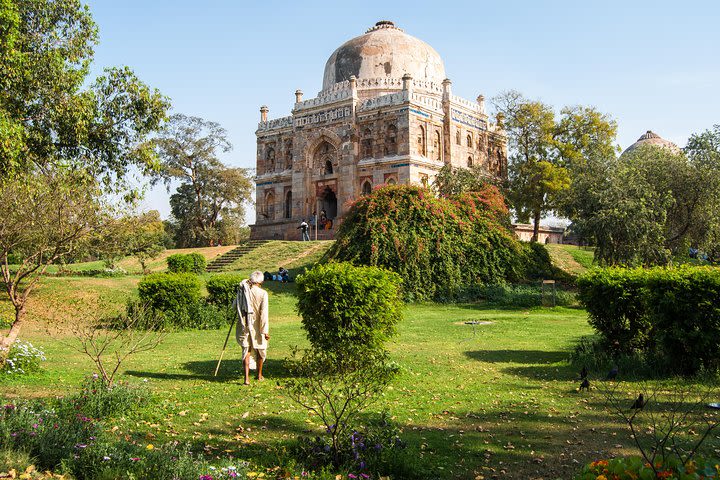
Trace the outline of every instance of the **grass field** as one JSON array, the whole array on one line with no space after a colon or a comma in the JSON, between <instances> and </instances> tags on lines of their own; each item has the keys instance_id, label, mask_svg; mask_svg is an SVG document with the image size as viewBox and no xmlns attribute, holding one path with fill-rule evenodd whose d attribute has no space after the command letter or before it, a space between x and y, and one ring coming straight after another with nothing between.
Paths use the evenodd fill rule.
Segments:
<instances>
[{"instance_id":1,"label":"grass field","mask_svg":"<svg viewBox=\"0 0 720 480\"><path fill-rule=\"evenodd\" d=\"M593 266L593 261L594 253L591 247L579 247L574 245L548 244L546 246L551 257L553 264L573 277L580 275Z\"/></svg>"},{"instance_id":2,"label":"grass field","mask_svg":"<svg viewBox=\"0 0 720 480\"><path fill-rule=\"evenodd\" d=\"M568 355L578 338L591 332L584 310L564 308L494 309L478 304L451 305L415 304L407 306L397 337L390 345L392 359L400 365L402 371L371 411L387 409L401 429L409 451L429 478L492 479L571 479L583 463L614 455L635 453L629 431L607 410L600 389L578 394L577 373L568 365ZM272 338L265 373L268 380L246 387L242 384L239 346L231 344L218 377L211 376L227 330L171 333L157 350L138 355L125 364L121 378L132 383L147 382L159 401L157 408L143 420L119 418L112 423L118 435L143 441L151 437L156 444L171 440L186 442L211 457L232 455L269 468L286 458L285 451L299 434L321 432L319 422L286 398L281 384L288 374L282 363L294 345L307 346L295 308L294 285L268 282ZM138 275L107 279L70 277L44 279L32 310L34 319L21 337L43 348L48 358L44 372L30 377L0 380L0 399L62 396L75 390L92 368L88 360L70 348L71 336L47 336L42 325L72 314L76 304L103 301L117 307L135 293ZM328 243L277 242L255 253L257 258L237 263L234 268L244 272L286 265L297 270L319 259ZM627 396L629 405L638 387L634 382L623 382L621 388ZM604 372L591 372L591 382L595 382ZM465 321L489 322L474 327Z\"/></svg>"}]
</instances>

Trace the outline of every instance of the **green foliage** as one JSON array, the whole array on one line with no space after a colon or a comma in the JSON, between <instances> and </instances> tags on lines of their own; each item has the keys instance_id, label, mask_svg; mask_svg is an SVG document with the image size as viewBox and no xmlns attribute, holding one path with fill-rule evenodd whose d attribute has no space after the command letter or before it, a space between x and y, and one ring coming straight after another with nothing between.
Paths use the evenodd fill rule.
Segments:
<instances>
[{"instance_id":1,"label":"green foliage","mask_svg":"<svg viewBox=\"0 0 720 480\"><path fill-rule=\"evenodd\" d=\"M720 269L696 267L663 270L655 269L650 272L647 279L646 309L652 320L658 354L664 361L668 370L689 376L702 370L716 373L720 368Z\"/></svg>"},{"instance_id":2,"label":"green foliage","mask_svg":"<svg viewBox=\"0 0 720 480\"><path fill-rule=\"evenodd\" d=\"M236 274L219 274L211 277L206 283L208 294L207 303L220 306L230 306L235 299L240 282L246 278L242 275Z\"/></svg>"},{"instance_id":3,"label":"green foliage","mask_svg":"<svg viewBox=\"0 0 720 480\"><path fill-rule=\"evenodd\" d=\"M554 278L555 274L549 252L545 246L535 242L522 243L524 257L523 261L525 273L525 277L529 279L549 279Z\"/></svg>"},{"instance_id":4,"label":"green foliage","mask_svg":"<svg viewBox=\"0 0 720 480\"><path fill-rule=\"evenodd\" d=\"M650 332L652 325L646 311L645 300L647 295L646 284L649 271L642 269L608 268L606 269L593 269L578 277L576 284L579 290L579 298L589 314L589 323L604 339L608 347L612 350L630 352L637 349L645 349L649 347Z\"/></svg>"},{"instance_id":5,"label":"green foliage","mask_svg":"<svg viewBox=\"0 0 720 480\"><path fill-rule=\"evenodd\" d=\"M552 287L546 288L544 295L541 287L536 285L519 285L495 284L480 287L478 290L479 297L485 299L489 305L493 305L507 307L523 307L546 306L553 306L553 301L555 306L570 306L577 303L576 296L571 292L557 288L553 296Z\"/></svg>"},{"instance_id":6,"label":"green foliage","mask_svg":"<svg viewBox=\"0 0 720 480\"><path fill-rule=\"evenodd\" d=\"M188 273L154 273L145 277L140 281L138 286L141 303L155 310L164 312L185 310L191 305L197 303L200 299L201 282L196 275Z\"/></svg>"},{"instance_id":7,"label":"green foliage","mask_svg":"<svg viewBox=\"0 0 720 480\"><path fill-rule=\"evenodd\" d=\"M704 135L713 136L707 133L693 137L685 153L654 146L642 146L622 155L618 161L613 161L578 180L578 188L583 191L576 196L573 213L574 230L595 244L596 262L606 265L661 265L669 263L672 258L686 254L688 247L695 247L712 253L718 244L720 228L720 184L720 154Z\"/></svg>"},{"instance_id":8,"label":"green foliage","mask_svg":"<svg viewBox=\"0 0 720 480\"><path fill-rule=\"evenodd\" d=\"M433 185L434 190L441 196L450 197L458 195L466 192L483 191L489 182L487 175L487 171L484 166L475 165L470 168L454 167L449 164L445 164L440 170L435 178Z\"/></svg>"},{"instance_id":9,"label":"green foliage","mask_svg":"<svg viewBox=\"0 0 720 480\"><path fill-rule=\"evenodd\" d=\"M462 194L454 199L437 198L429 190L415 186L386 186L363 196L354 203L336 234L336 242L328 253L328 258L363 265L377 266L399 273L403 280L403 293L408 300L434 299L443 300L457 298L468 286L523 278L523 248L509 228L508 214L503 197L495 187L487 186L483 191Z\"/></svg>"},{"instance_id":10,"label":"green foliage","mask_svg":"<svg viewBox=\"0 0 720 480\"><path fill-rule=\"evenodd\" d=\"M236 237L236 233L244 222L245 204L250 202L253 185L248 169L225 166L218 158L218 151L228 152L232 147L228 140L226 131L217 123L179 114L171 116L166 127L153 143L162 160L158 175L169 187L171 180L178 180L182 182L170 199L173 219L171 223L177 245L182 247L213 245L219 242L227 243Z\"/></svg>"},{"instance_id":11,"label":"green foliage","mask_svg":"<svg viewBox=\"0 0 720 480\"><path fill-rule=\"evenodd\" d=\"M34 347L31 343L18 340L12 344L8 353L3 362L0 362L0 375L25 375L34 373L41 370L41 362L46 360L44 353L41 349Z\"/></svg>"},{"instance_id":12,"label":"green foliage","mask_svg":"<svg viewBox=\"0 0 720 480\"><path fill-rule=\"evenodd\" d=\"M389 363L389 355L382 349L369 349L362 346L348 346L341 350L326 350L317 348L305 351L299 359L296 351L286 365L292 376L285 382L285 388L288 396L295 402L316 415L323 423L330 448L328 458L337 469L343 466L352 455L354 445L348 441L358 420L359 415L371 405L379 400L382 392L398 372L398 366Z\"/></svg>"},{"instance_id":13,"label":"green foliage","mask_svg":"<svg viewBox=\"0 0 720 480\"><path fill-rule=\"evenodd\" d=\"M716 465L720 463L720 459L697 457L690 461L684 463L675 458L668 458L665 463L657 462L653 469L645 459L638 456L630 457L619 457L608 460L601 460L585 465L575 480L596 480L600 478L623 480L652 480L658 478L670 480L685 480L718 479L718 472Z\"/></svg>"},{"instance_id":14,"label":"green foliage","mask_svg":"<svg viewBox=\"0 0 720 480\"><path fill-rule=\"evenodd\" d=\"M112 328L134 328L144 330L163 331L192 330L213 330L227 325L234 320L235 312L229 306L206 303L203 298L175 309L160 311L144 308L144 304L139 301L130 301L126 306L126 313L112 318L109 323Z\"/></svg>"},{"instance_id":15,"label":"green foliage","mask_svg":"<svg viewBox=\"0 0 720 480\"><path fill-rule=\"evenodd\" d=\"M228 479L232 476L229 472L234 471L239 475L243 473L242 469L214 468L201 458L191 454L188 448L177 443L156 446L149 444L119 440L109 433L109 426L101 420L87 416L76 409L77 395L49 405L38 402L5 405L0 411L0 442L3 446L3 452L10 452L14 458L32 458L36 469L61 471L79 479L110 480L121 478L149 478L161 480L211 478L202 476L214 473L219 478L218 472ZM124 411L115 413L132 414L139 405L135 403L126 403Z\"/></svg>"},{"instance_id":16,"label":"green foliage","mask_svg":"<svg viewBox=\"0 0 720 480\"><path fill-rule=\"evenodd\" d=\"M509 178L508 195L520 223L532 220L536 229L542 217L550 211L558 211L572 217L576 208L577 198L585 193L582 183L575 184L575 179L583 176L588 169L592 169L598 158L607 159L615 156L614 142L617 126L612 119L591 107L563 107L557 120L552 106L525 98L517 91L507 91L492 99L496 108L504 117L504 126L508 134L509 160L508 174Z\"/></svg>"},{"instance_id":17,"label":"green foliage","mask_svg":"<svg viewBox=\"0 0 720 480\"><path fill-rule=\"evenodd\" d=\"M150 392L145 388L137 386L132 386L123 382L116 382L108 386L99 375L95 374L85 379L78 393L66 400L71 402L77 412L87 417L96 419L111 418L121 415L127 415L137 409L150 404L151 400Z\"/></svg>"},{"instance_id":18,"label":"green foliage","mask_svg":"<svg viewBox=\"0 0 720 480\"><path fill-rule=\"evenodd\" d=\"M302 318L302 324L314 349L341 351L348 347L359 345L369 349L382 349L384 342L396 333L396 325L402 318L402 304L400 294L401 279L399 275L376 267L357 267L347 263L330 263L318 265L297 278L298 294L298 310Z\"/></svg>"},{"instance_id":19,"label":"green foliage","mask_svg":"<svg viewBox=\"0 0 720 480\"><path fill-rule=\"evenodd\" d=\"M591 325L600 333L611 351L626 352L640 351L652 355L664 371L686 375L692 375L704 370L714 372L720 367L720 270L707 267L681 267L679 268L629 269L616 268L591 270L578 279L579 297L588 310Z\"/></svg>"},{"instance_id":20,"label":"green foliage","mask_svg":"<svg viewBox=\"0 0 720 480\"><path fill-rule=\"evenodd\" d=\"M197 253L191 253L189 254L175 254L168 256L166 260L167 262L169 272L174 273L190 273L201 274L205 272L206 264L205 257Z\"/></svg>"}]
</instances>

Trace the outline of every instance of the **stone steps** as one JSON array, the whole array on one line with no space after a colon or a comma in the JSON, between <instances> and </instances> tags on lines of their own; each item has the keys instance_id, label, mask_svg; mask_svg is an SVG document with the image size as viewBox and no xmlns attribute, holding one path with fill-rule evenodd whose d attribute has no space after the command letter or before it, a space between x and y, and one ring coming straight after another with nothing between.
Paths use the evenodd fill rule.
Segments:
<instances>
[{"instance_id":1,"label":"stone steps","mask_svg":"<svg viewBox=\"0 0 720 480\"><path fill-rule=\"evenodd\" d=\"M207 265L206 270L208 272L220 272L224 271L232 264L240 258L264 244L267 243L267 240L251 240L239 245L235 248L216 258Z\"/></svg>"}]
</instances>

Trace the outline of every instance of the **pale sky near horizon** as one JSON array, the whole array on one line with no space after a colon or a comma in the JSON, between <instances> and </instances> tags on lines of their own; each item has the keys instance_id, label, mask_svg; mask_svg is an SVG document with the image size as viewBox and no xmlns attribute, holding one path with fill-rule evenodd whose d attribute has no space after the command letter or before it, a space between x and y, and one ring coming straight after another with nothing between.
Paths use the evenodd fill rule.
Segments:
<instances>
[{"instance_id":1,"label":"pale sky near horizon","mask_svg":"<svg viewBox=\"0 0 720 480\"><path fill-rule=\"evenodd\" d=\"M99 28L100 42L96 49L94 74L106 66L128 65L141 79L171 98L174 111L219 122L226 129L235 149L221 157L230 166L255 167L255 134L261 104L270 106L269 118L290 115L296 89L302 89L306 99L314 97L321 88L324 63L336 48L382 19L391 20L406 32L430 44L444 58L446 74L453 82L453 93L472 100L482 93L488 98L511 88L560 108L566 105L593 105L618 121L618 143L624 150L648 129L683 147L690 135L720 124L720 2L607 1L603 2L551 1L507 1L503 2L459 1L430 2L422 1L307 2L266 1L262 2L165 0L92 0L87 2ZM168 193L159 185L148 194L143 208L159 210L164 218L169 214ZM254 210L249 211L247 221L254 224Z\"/></svg>"}]
</instances>

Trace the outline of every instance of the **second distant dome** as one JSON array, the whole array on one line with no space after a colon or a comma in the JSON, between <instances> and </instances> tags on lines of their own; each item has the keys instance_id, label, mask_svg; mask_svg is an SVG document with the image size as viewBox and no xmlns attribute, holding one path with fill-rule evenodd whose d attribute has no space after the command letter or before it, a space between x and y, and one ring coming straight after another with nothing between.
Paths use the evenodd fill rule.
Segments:
<instances>
[{"instance_id":1,"label":"second distant dome","mask_svg":"<svg viewBox=\"0 0 720 480\"><path fill-rule=\"evenodd\" d=\"M323 91L337 83L349 80L351 76L368 79L375 78L400 78L407 72L416 80L422 80L440 83L446 78L443 61L438 53L426 43L405 33L389 21L380 21L364 34L348 41L335 50L326 63L323 81Z\"/></svg>"}]
</instances>

